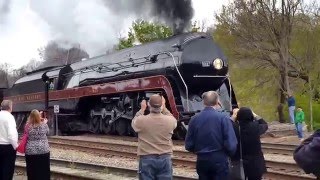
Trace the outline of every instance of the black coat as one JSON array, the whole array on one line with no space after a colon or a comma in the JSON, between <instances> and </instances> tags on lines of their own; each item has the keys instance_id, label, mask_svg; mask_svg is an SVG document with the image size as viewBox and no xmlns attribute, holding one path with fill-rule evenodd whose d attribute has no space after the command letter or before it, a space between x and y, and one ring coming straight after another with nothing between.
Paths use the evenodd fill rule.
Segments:
<instances>
[{"instance_id":1,"label":"black coat","mask_svg":"<svg viewBox=\"0 0 320 180\"><path fill-rule=\"evenodd\" d=\"M320 130L317 130L315 133L302 142L300 146L295 150L294 155L294 159L299 166L307 173L312 173L319 178L320 176Z\"/></svg>"},{"instance_id":2,"label":"black coat","mask_svg":"<svg viewBox=\"0 0 320 180\"><path fill-rule=\"evenodd\" d=\"M248 177L258 177L263 175L266 171L266 167L261 145L260 136L266 132L268 128L267 123L261 118L253 121L243 121L239 123L233 122L233 126L239 143L240 141L240 137L239 126L240 124L242 151L245 175ZM240 145L238 142L238 147L235 156L231 157L231 161L240 161Z\"/></svg>"}]
</instances>

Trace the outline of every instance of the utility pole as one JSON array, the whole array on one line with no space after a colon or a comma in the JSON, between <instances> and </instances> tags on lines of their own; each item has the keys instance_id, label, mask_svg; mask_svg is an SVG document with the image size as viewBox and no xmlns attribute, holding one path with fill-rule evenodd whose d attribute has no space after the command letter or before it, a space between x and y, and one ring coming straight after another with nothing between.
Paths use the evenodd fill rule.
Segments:
<instances>
[{"instance_id":1,"label":"utility pole","mask_svg":"<svg viewBox=\"0 0 320 180\"><path fill-rule=\"evenodd\" d=\"M309 97L310 95L309 100L310 116L310 130L313 131L313 108L312 106L313 102L312 104L313 98L313 91L311 81L310 76L310 74L308 78L309 90Z\"/></svg>"}]
</instances>

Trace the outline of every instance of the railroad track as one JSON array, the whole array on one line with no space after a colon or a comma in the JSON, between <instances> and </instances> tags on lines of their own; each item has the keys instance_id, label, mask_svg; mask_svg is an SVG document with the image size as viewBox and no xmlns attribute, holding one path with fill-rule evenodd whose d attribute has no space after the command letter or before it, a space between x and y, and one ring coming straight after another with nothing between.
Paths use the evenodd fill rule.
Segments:
<instances>
[{"instance_id":1,"label":"railroad track","mask_svg":"<svg viewBox=\"0 0 320 180\"><path fill-rule=\"evenodd\" d=\"M111 140L109 139L114 140L126 141L133 142L138 142L138 141L137 137L124 136L112 135L104 135L88 134L82 134L84 135L80 135L76 137L81 137L88 138L86 137L93 138L104 139ZM184 146L184 141L182 140L173 140L173 144L179 146Z\"/></svg>"},{"instance_id":2,"label":"railroad track","mask_svg":"<svg viewBox=\"0 0 320 180\"><path fill-rule=\"evenodd\" d=\"M290 144L272 143L262 142L262 145L264 153L274 154L287 155L292 155L297 145ZM91 138L100 139L105 140L103 139L110 140L116 140L132 142L137 142L137 138L133 137L129 137L125 136L121 137L122 136L108 135L98 135L86 134L78 137L84 137L84 139L88 137ZM173 140L173 144L176 146L184 146L184 141L180 140Z\"/></svg>"},{"instance_id":3,"label":"railroad track","mask_svg":"<svg viewBox=\"0 0 320 180\"><path fill-rule=\"evenodd\" d=\"M74 180L102 180L119 178L124 179L136 179L138 176L137 169L121 167L110 166L88 163L73 161L64 160L62 159L50 158L51 170L51 176L55 178L61 179ZM24 160L24 156L18 155L16 163L16 171L24 173L26 172L26 166ZM174 175L173 178L179 180L194 180L198 178L192 177L186 177L178 175Z\"/></svg>"},{"instance_id":4,"label":"railroad track","mask_svg":"<svg viewBox=\"0 0 320 180\"><path fill-rule=\"evenodd\" d=\"M137 157L137 146L135 145L125 143L107 142L90 141L84 140L79 140L63 138L50 137L49 142L51 147L77 150L94 154L101 156L109 157L110 155L129 158L136 159ZM195 164L196 156L186 151L180 150L175 150L172 159L174 166L183 167L195 168Z\"/></svg>"},{"instance_id":5,"label":"railroad track","mask_svg":"<svg viewBox=\"0 0 320 180\"><path fill-rule=\"evenodd\" d=\"M125 143L126 142L105 142L99 141L71 139L63 137L53 137L49 138L50 147L69 149L78 150L84 152L95 154L108 157L112 156L116 156L129 158L136 159L137 157L136 153L137 145ZM266 164L268 168L268 172L266 175L267 179L269 177L272 179L288 179L292 180L299 179L303 180L306 179L313 179L313 176L305 175L301 169L297 165L293 163L288 163L276 161L266 160ZM179 150L175 149L173 153L173 159L172 157L173 165L176 167L192 168L193 170L195 167L196 157L195 155L183 150ZM289 153L289 149L293 150L295 146L291 145L271 144L265 143L264 146L270 149L275 148L271 146L274 146L279 149L287 149Z\"/></svg>"},{"instance_id":6,"label":"railroad track","mask_svg":"<svg viewBox=\"0 0 320 180\"><path fill-rule=\"evenodd\" d=\"M292 156L294 152L294 151L297 147L297 145L289 144L272 143L264 143L266 142L262 143L263 152L265 153L274 154L287 155Z\"/></svg>"}]
</instances>

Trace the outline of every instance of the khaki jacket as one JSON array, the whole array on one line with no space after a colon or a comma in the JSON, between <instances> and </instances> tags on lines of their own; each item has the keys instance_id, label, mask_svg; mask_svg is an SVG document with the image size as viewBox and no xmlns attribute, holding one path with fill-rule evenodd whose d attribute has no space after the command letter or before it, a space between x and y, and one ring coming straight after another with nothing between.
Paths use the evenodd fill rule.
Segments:
<instances>
[{"instance_id":1,"label":"khaki jacket","mask_svg":"<svg viewBox=\"0 0 320 180\"><path fill-rule=\"evenodd\" d=\"M136 115L132 121L132 126L134 130L138 133L138 156L145 155L151 155L172 154L173 149L172 138L173 132L177 125L177 121L171 113L165 108L164 108L162 112L158 114L154 113L151 113L147 115L143 115L143 112L139 111L136 114Z\"/></svg>"}]
</instances>

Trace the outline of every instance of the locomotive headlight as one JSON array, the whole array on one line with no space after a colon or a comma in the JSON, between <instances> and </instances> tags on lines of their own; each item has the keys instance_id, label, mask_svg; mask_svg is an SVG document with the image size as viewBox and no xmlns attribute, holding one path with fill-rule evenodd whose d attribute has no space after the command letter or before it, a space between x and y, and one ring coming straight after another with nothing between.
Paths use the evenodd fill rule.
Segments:
<instances>
[{"instance_id":1,"label":"locomotive headlight","mask_svg":"<svg viewBox=\"0 0 320 180\"><path fill-rule=\"evenodd\" d=\"M222 69L223 65L223 61L220 59L218 58L214 60L213 63L214 68L218 70Z\"/></svg>"}]
</instances>

